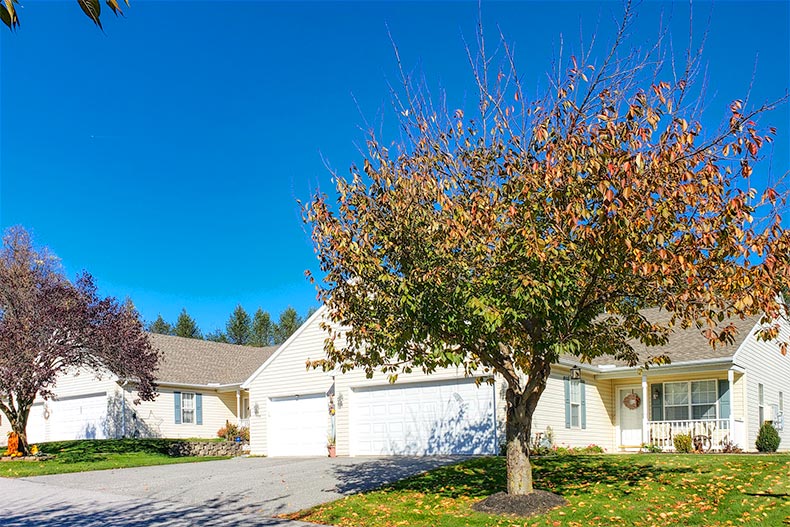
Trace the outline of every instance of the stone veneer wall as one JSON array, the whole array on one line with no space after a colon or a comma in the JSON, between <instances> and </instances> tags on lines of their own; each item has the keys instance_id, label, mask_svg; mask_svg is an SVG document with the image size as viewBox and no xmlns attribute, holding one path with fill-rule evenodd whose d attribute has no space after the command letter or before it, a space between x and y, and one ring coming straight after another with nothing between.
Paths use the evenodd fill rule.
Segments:
<instances>
[{"instance_id":1,"label":"stone veneer wall","mask_svg":"<svg viewBox=\"0 0 790 527\"><path fill-rule=\"evenodd\" d=\"M168 455L175 457L180 457L193 456L204 457L241 456L243 453L243 444L239 443L226 441L219 442L180 441L172 444L169 448Z\"/></svg>"}]
</instances>

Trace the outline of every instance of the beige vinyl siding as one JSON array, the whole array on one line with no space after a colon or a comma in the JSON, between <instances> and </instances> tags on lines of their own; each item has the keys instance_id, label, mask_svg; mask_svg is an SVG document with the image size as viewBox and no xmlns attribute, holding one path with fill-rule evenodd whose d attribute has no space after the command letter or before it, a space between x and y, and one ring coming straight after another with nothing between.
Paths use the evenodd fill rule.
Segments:
<instances>
[{"instance_id":1,"label":"beige vinyl siding","mask_svg":"<svg viewBox=\"0 0 790 527\"><path fill-rule=\"evenodd\" d=\"M255 455L268 455L267 402L274 397L327 393L332 385L333 379L330 373L305 367L308 360L317 360L324 357L323 349L326 333L321 328L321 316L316 316L303 327L295 338L278 351L273 360L249 385L252 414L250 421L251 435L251 453ZM353 390L357 388L389 385L387 376L378 373L369 380L361 369L336 375L335 396L336 449L338 455L349 455L351 442L350 433L350 414ZM429 376L419 371L398 375L397 386L412 382L428 382L464 378L463 369L448 368L438 370ZM489 385L484 385L479 389L494 389Z\"/></svg>"},{"instance_id":2,"label":"beige vinyl siding","mask_svg":"<svg viewBox=\"0 0 790 527\"><path fill-rule=\"evenodd\" d=\"M565 391L563 377L569 375L567 368L555 365L533 416L532 433L544 432L549 425L553 431L555 446L581 447L595 444L610 452L614 450L613 422L614 418L612 384L609 380L596 381L589 373L583 371L582 378L584 380L586 415L586 428L565 428ZM504 399L500 402L504 407Z\"/></svg>"},{"instance_id":3,"label":"beige vinyl siding","mask_svg":"<svg viewBox=\"0 0 790 527\"><path fill-rule=\"evenodd\" d=\"M782 355L776 342L766 342L757 340L754 329L752 334L744 343L734 357L735 363L747 371L744 381L745 403L746 446L748 450L755 450L756 437L759 431L758 400L758 384L764 384L764 405L767 413L773 405L778 405L778 392L783 392L785 400L785 407L787 407L787 399L790 392L790 354ZM790 423L785 409L784 429L779 432L781 440L779 451L790 451ZM790 329L787 324L783 324L779 339L790 339Z\"/></svg>"},{"instance_id":4,"label":"beige vinyl siding","mask_svg":"<svg viewBox=\"0 0 790 527\"><path fill-rule=\"evenodd\" d=\"M236 422L236 397L235 392L229 392L219 393L214 391L186 388L177 388L159 387L159 394L154 401L142 401L137 406L131 403L138 394L127 392L127 402L129 410L135 413L136 418L142 420L150 434L142 434L156 437L177 438L215 438L218 430L225 425L226 421ZM202 424L175 423L174 392L202 393Z\"/></svg>"},{"instance_id":5,"label":"beige vinyl siding","mask_svg":"<svg viewBox=\"0 0 790 527\"><path fill-rule=\"evenodd\" d=\"M306 369L306 361L322 359L324 355L323 349L325 334L320 327L320 315L310 320L309 325L301 329L298 335L285 347L277 351L275 358L249 385L251 415L250 420L251 454L256 455L268 455L267 403L270 398L295 395L324 394L329 390L332 384L332 377L320 370Z\"/></svg>"},{"instance_id":6,"label":"beige vinyl siding","mask_svg":"<svg viewBox=\"0 0 790 527\"><path fill-rule=\"evenodd\" d=\"M399 374L395 384L389 383L387 376L379 373L368 379L362 370L354 370L341 375L336 378L336 403L337 455L350 455L351 436L351 409L354 389L379 386L401 386L416 382L425 383L467 378L464 374L463 368L442 368L428 375L420 371ZM483 390L494 390L494 386L483 382L478 389Z\"/></svg>"},{"instance_id":7,"label":"beige vinyl siding","mask_svg":"<svg viewBox=\"0 0 790 527\"><path fill-rule=\"evenodd\" d=\"M11 428L7 417L4 413L0 412L0 447L4 448L7 444L7 435L11 430Z\"/></svg>"},{"instance_id":8,"label":"beige vinyl siding","mask_svg":"<svg viewBox=\"0 0 790 527\"><path fill-rule=\"evenodd\" d=\"M84 395L103 393L107 394L114 392L117 386L115 381L116 377L110 373L98 374L92 370L82 368L73 370L59 377L52 391L56 399L65 397L86 396ZM43 402L42 397L37 397L35 401L37 403Z\"/></svg>"}]
</instances>

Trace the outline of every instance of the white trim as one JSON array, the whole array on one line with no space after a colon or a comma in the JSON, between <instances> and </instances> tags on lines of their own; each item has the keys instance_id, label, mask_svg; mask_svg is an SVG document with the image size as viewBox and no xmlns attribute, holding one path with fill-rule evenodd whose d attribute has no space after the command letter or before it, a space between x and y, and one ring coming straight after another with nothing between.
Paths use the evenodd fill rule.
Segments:
<instances>
[{"instance_id":1,"label":"white trim","mask_svg":"<svg viewBox=\"0 0 790 527\"><path fill-rule=\"evenodd\" d=\"M718 383L720 379L712 378L699 378L693 379L670 381L664 381L658 384L662 384L662 412L665 421L694 421L710 419L711 418L693 418L693 406L702 406L709 403L700 403L694 404L692 398L692 383L697 382L714 382L715 388L716 400L714 404L716 415L713 420L722 420L719 405L719 392ZM687 419L667 419L666 388L666 384L681 384L683 383L687 384L688 396L688 402L686 406L689 412ZM732 393L730 397L731 415L732 413ZM672 407L681 407L684 405L668 405Z\"/></svg>"},{"instance_id":2,"label":"white trim","mask_svg":"<svg viewBox=\"0 0 790 527\"><path fill-rule=\"evenodd\" d=\"M223 385L213 384L200 384L178 383L173 383L156 381L155 383L157 387L180 388L184 388L209 392L213 391L220 392L230 392L240 388L241 387L239 383Z\"/></svg>"},{"instance_id":3,"label":"white trim","mask_svg":"<svg viewBox=\"0 0 790 527\"><path fill-rule=\"evenodd\" d=\"M688 369L689 373L694 373L702 371L700 367L711 370L718 369L722 366L732 366L732 357L717 358L679 362L666 365L653 366L648 369L637 367L621 367L614 370L600 371L595 377L596 380L601 379L616 379L629 378L622 374L638 373L641 368L649 377L651 374L662 375L668 372L682 373L676 370Z\"/></svg>"},{"instance_id":4,"label":"white trim","mask_svg":"<svg viewBox=\"0 0 790 527\"><path fill-rule=\"evenodd\" d=\"M754 338L757 328L761 326L759 320L755 324L751 330L743 340L739 346L732 355L732 359L733 363L737 362L739 355L745 346L745 345L749 339Z\"/></svg>"},{"instance_id":5,"label":"white trim","mask_svg":"<svg viewBox=\"0 0 790 527\"><path fill-rule=\"evenodd\" d=\"M196 398L196 392L180 392L180 410L181 418L178 424L185 425L196 425L197 417ZM191 396L192 406L191 410L192 414L191 422L187 422L184 417L186 394Z\"/></svg>"},{"instance_id":6,"label":"white trim","mask_svg":"<svg viewBox=\"0 0 790 527\"><path fill-rule=\"evenodd\" d=\"M265 369L272 362L295 340L313 323L313 321L323 315L327 310L326 306L322 305L280 346L247 380L241 383L240 387L248 390L251 384Z\"/></svg>"},{"instance_id":7,"label":"white trim","mask_svg":"<svg viewBox=\"0 0 790 527\"><path fill-rule=\"evenodd\" d=\"M615 426L616 434L616 440L615 445L617 449L637 448L641 448L641 445L622 445L621 422L621 409L623 404L621 394L622 390L630 390L634 391L641 390L642 386L639 384L633 384L629 385L616 385L613 390L616 401L616 428ZM647 402L644 401L641 403L646 406ZM643 425L642 434L644 437L644 427Z\"/></svg>"}]
</instances>

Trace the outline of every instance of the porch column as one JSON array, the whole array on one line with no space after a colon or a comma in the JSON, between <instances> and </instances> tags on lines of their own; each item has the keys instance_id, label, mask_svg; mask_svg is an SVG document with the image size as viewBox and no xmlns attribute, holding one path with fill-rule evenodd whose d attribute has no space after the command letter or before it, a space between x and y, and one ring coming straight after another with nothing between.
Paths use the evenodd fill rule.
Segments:
<instances>
[{"instance_id":1,"label":"porch column","mask_svg":"<svg viewBox=\"0 0 790 527\"><path fill-rule=\"evenodd\" d=\"M734 399L735 395L734 390L734 371L730 368L727 373L727 376L729 387L730 410L729 415L729 437L731 442L740 445L740 438L736 438L734 435L734 426L735 422L734 413Z\"/></svg>"},{"instance_id":2,"label":"porch column","mask_svg":"<svg viewBox=\"0 0 790 527\"><path fill-rule=\"evenodd\" d=\"M646 445L649 441L649 420L648 405L650 401L649 397L648 388L647 376L644 371L642 374L642 403L643 413L642 436L642 443Z\"/></svg>"},{"instance_id":3,"label":"porch column","mask_svg":"<svg viewBox=\"0 0 790 527\"><path fill-rule=\"evenodd\" d=\"M236 401L237 413L236 411L237 419L237 425L241 427L241 396L240 391L238 388L236 391Z\"/></svg>"}]
</instances>

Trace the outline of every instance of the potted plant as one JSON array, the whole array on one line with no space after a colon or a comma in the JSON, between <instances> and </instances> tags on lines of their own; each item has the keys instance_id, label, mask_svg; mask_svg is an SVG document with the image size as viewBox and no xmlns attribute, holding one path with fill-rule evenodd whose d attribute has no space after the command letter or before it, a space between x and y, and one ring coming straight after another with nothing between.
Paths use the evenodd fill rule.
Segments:
<instances>
[{"instance_id":1,"label":"potted plant","mask_svg":"<svg viewBox=\"0 0 790 527\"><path fill-rule=\"evenodd\" d=\"M332 458L336 457L336 441L335 437L330 435L327 439L327 443L328 457Z\"/></svg>"}]
</instances>

